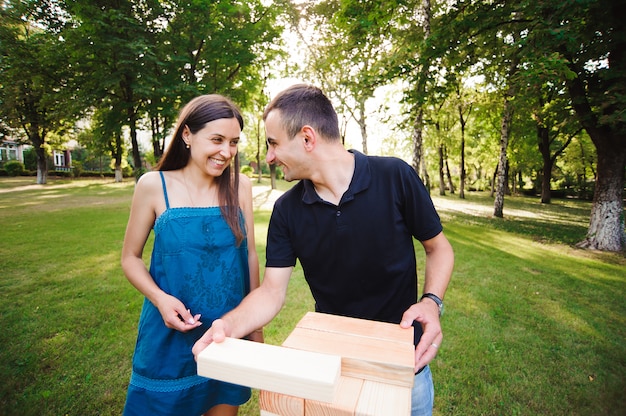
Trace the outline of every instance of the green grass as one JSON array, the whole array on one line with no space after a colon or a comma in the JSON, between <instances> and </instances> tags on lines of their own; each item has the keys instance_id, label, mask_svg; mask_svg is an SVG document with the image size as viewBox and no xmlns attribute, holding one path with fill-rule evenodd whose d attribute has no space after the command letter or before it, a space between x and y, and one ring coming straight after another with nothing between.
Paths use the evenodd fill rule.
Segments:
<instances>
[{"instance_id":1,"label":"green grass","mask_svg":"<svg viewBox=\"0 0 626 416\"><path fill-rule=\"evenodd\" d=\"M455 196L433 197L456 255L455 271L446 298L446 311L443 318L444 340L438 356L432 363L436 392L435 415L623 415L626 408L626 266L625 255L577 250L573 245L585 236L591 204L585 202L557 199L550 205L541 205L536 198L506 197L503 220L491 217L493 201L484 193L470 193L463 202ZM125 398L142 296L126 281L118 262L133 189L132 180L118 185L109 180L52 180L45 186L35 185L32 178L1 178L0 183L0 290L2 294L0 344L0 415L119 415ZM299 318L314 306L299 266L290 284L286 307L266 329L266 342L280 345ZM264 247L269 210L256 210L255 225L260 261L264 263ZM257 393L241 408L240 415L258 415ZM423 263L421 248L416 243L418 258ZM281 190L289 185L279 182Z\"/></svg>"}]
</instances>

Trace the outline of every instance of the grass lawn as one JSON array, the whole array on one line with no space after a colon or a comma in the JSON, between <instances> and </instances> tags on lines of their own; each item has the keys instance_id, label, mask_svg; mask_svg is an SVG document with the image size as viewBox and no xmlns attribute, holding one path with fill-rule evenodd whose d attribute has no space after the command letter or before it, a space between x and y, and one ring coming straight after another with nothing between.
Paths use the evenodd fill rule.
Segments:
<instances>
[{"instance_id":1,"label":"grass lawn","mask_svg":"<svg viewBox=\"0 0 626 416\"><path fill-rule=\"evenodd\" d=\"M558 200L547 206L529 197L506 197L504 208L505 219L492 219L493 202L485 193L469 193L463 202L455 195L433 197L456 255L455 271L446 298L446 310L442 322L445 337L438 356L431 365L436 388L435 415L626 415L626 258L621 254L581 251L573 246L585 236L591 204L582 201ZM119 415L123 408L142 297L126 280L118 263L133 189L133 181L117 184L109 180L82 180L50 179L48 186L34 185L34 178L0 178L0 290L2 294L0 344L0 415ZM266 342L279 345L304 313L314 307L300 268L296 268L284 309L266 328ZM263 265L266 230L270 213L263 201L274 196L263 183L258 192L255 230L260 260ZM259 415L255 392L252 400L241 408L240 415ZM420 245L415 243L421 270L423 259ZM279 180L280 189L289 185Z\"/></svg>"}]
</instances>

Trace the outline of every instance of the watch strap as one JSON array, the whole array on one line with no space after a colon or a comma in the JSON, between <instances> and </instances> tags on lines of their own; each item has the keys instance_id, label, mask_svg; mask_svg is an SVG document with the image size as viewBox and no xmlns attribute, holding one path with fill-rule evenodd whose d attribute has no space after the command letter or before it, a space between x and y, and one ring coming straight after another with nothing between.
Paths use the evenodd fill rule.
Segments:
<instances>
[{"instance_id":1,"label":"watch strap","mask_svg":"<svg viewBox=\"0 0 626 416\"><path fill-rule=\"evenodd\" d=\"M424 298L428 298L435 302L437 305L439 309L439 314L440 318L443 313L443 302L441 298L440 298L436 295L432 293L425 293L421 296L420 301L424 299Z\"/></svg>"}]
</instances>

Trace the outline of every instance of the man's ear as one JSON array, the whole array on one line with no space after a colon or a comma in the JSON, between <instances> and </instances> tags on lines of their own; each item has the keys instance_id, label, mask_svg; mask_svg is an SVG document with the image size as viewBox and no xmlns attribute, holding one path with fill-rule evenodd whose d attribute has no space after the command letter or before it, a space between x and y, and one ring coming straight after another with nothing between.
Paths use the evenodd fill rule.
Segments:
<instances>
[{"instance_id":1,"label":"man's ear","mask_svg":"<svg viewBox=\"0 0 626 416\"><path fill-rule=\"evenodd\" d=\"M310 150L311 150L315 147L317 139L317 135L315 130L311 126L305 125L301 130L305 147L305 149Z\"/></svg>"}]
</instances>

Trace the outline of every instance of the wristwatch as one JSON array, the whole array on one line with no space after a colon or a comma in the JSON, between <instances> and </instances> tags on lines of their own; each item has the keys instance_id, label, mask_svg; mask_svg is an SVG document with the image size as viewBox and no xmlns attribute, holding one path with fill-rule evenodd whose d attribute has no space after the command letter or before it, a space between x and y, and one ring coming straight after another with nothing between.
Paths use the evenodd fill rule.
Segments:
<instances>
[{"instance_id":1,"label":"wristwatch","mask_svg":"<svg viewBox=\"0 0 626 416\"><path fill-rule=\"evenodd\" d=\"M444 308L443 300L436 295L432 293L426 293L421 296L420 300L421 302L424 298L428 298L430 299L436 303L439 309L439 317L443 316Z\"/></svg>"}]
</instances>

